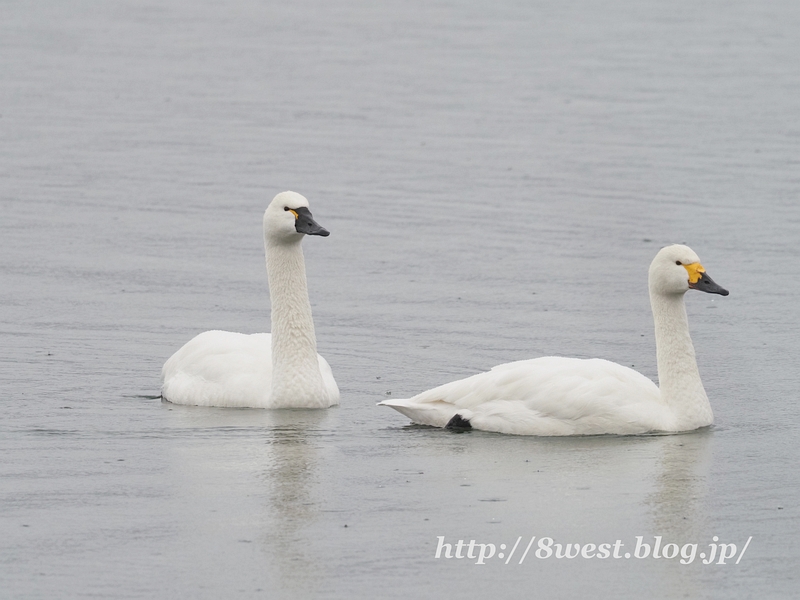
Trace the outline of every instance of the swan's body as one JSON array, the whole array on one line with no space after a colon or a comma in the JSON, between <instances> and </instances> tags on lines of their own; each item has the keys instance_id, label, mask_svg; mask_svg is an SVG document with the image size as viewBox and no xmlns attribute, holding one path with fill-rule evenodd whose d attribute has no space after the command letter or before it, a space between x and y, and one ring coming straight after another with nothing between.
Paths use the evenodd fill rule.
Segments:
<instances>
[{"instance_id":1,"label":"swan's body","mask_svg":"<svg viewBox=\"0 0 800 600\"><path fill-rule=\"evenodd\" d=\"M316 352L316 341L308 293L301 241L305 234L327 236L328 232L314 221L308 209L308 201L302 196L293 192L283 192L274 198L264 214L264 237L272 310L272 334L244 334L221 331L207 331L190 340L165 363L162 370L162 397L171 403L208 406L270 408L326 408L339 403L339 391L328 363Z\"/></svg>"},{"instance_id":2,"label":"swan's body","mask_svg":"<svg viewBox=\"0 0 800 600\"><path fill-rule=\"evenodd\" d=\"M660 388L647 378L634 370L605 360L547 357L504 364L486 372L440 386L409 399L383 401L378 404L390 406L418 423L440 427L472 428L510 434L553 436L687 431L710 425L713 421L713 413L701 381L689 332L683 296L689 288L725 295L729 293L718 286L705 274L696 254L686 246L676 245L662 249L651 264L649 278L650 297L654 316Z\"/></svg>"},{"instance_id":3,"label":"swan's body","mask_svg":"<svg viewBox=\"0 0 800 600\"><path fill-rule=\"evenodd\" d=\"M164 364L162 396L170 402L202 406L276 408L290 406L285 401L281 404L272 401L272 335L268 333L246 334L215 330L201 333L184 345ZM339 393L331 368L322 356L316 355L318 367L322 380L322 392L294 407L313 408L324 408L338 403Z\"/></svg>"}]
</instances>

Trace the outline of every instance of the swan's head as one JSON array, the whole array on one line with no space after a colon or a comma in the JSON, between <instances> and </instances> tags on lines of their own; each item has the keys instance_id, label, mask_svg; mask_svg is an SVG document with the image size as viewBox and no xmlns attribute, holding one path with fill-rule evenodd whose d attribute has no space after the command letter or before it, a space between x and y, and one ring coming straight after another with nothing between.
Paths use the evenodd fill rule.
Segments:
<instances>
[{"instance_id":1,"label":"swan's head","mask_svg":"<svg viewBox=\"0 0 800 600\"><path fill-rule=\"evenodd\" d=\"M649 271L649 285L651 292L665 295L682 294L691 289L727 296L729 292L714 282L706 273L696 253L685 245L671 245L660 250L652 262Z\"/></svg>"},{"instance_id":2,"label":"swan's head","mask_svg":"<svg viewBox=\"0 0 800 600\"><path fill-rule=\"evenodd\" d=\"M266 210L264 217L264 226L265 236L272 241L298 241L304 235L313 235L328 236L329 232L314 220L308 207L308 200L303 196L295 192L287 191L279 194L274 198Z\"/></svg>"}]
</instances>

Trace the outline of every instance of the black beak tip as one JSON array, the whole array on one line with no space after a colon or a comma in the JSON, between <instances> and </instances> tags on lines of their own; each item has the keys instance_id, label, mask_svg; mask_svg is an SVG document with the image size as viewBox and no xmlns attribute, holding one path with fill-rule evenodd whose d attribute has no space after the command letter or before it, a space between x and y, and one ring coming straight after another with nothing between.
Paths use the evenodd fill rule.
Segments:
<instances>
[{"instance_id":1,"label":"black beak tip","mask_svg":"<svg viewBox=\"0 0 800 600\"><path fill-rule=\"evenodd\" d=\"M695 283L690 283L689 285L690 289L693 289L707 293L716 294L724 296L729 296L729 291L715 283L707 274L705 274Z\"/></svg>"}]
</instances>

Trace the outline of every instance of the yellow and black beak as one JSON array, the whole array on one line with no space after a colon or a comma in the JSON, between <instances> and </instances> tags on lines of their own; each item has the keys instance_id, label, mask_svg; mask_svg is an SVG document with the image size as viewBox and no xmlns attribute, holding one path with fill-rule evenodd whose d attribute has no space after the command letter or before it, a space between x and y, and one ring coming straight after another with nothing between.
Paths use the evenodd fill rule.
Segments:
<instances>
[{"instance_id":1,"label":"yellow and black beak","mask_svg":"<svg viewBox=\"0 0 800 600\"><path fill-rule=\"evenodd\" d=\"M296 221L296 232L308 235L319 235L324 237L330 235L330 232L321 226L313 219L312 215L307 207L301 207L294 209L287 209L294 214Z\"/></svg>"},{"instance_id":2,"label":"yellow and black beak","mask_svg":"<svg viewBox=\"0 0 800 600\"><path fill-rule=\"evenodd\" d=\"M683 265L689 275L689 288L709 293L718 294L725 296L729 295L729 291L716 284L707 274L703 266L699 263L691 263L693 264Z\"/></svg>"}]
</instances>

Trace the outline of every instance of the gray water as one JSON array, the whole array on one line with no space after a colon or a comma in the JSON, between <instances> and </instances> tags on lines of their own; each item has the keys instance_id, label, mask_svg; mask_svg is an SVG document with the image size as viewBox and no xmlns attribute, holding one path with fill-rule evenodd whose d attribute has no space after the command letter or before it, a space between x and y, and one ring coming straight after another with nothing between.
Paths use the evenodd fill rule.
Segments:
<instances>
[{"instance_id":1,"label":"gray water","mask_svg":"<svg viewBox=\"0 0 800 600\"><path fill-rule=\"evenodd\" d=\"M0 598L413 598L453 597L788 598L798 590L798 382L800 263L800 5L795 0L714 2L554 1L431 2L49 1L4 4L0 21L0 382ZM400 397L513 360L554 354L611 359L657 378L645 273L658 247L675 241L691 244L714 279L732 292L727 298L690 292L686 299L701 373L717 419L713 428L685 435L543 439L421 428L374 402ZM202 330L269 331L269 309L260 218L272 195L286 188L303 193L331 237L303 242L320 352L330 361L342 392L341 407L324 411L227 410L169 405L158 400L160 365L183 343ZM632 553L637 541L688 544L735 543L739 562L681 564L675 559L535 558L536 545L519 565L531 535L577 545L621 542ZM435 558L439 535L444 543L519 544L513 559Z\"/></svg>"}]
</instances>

